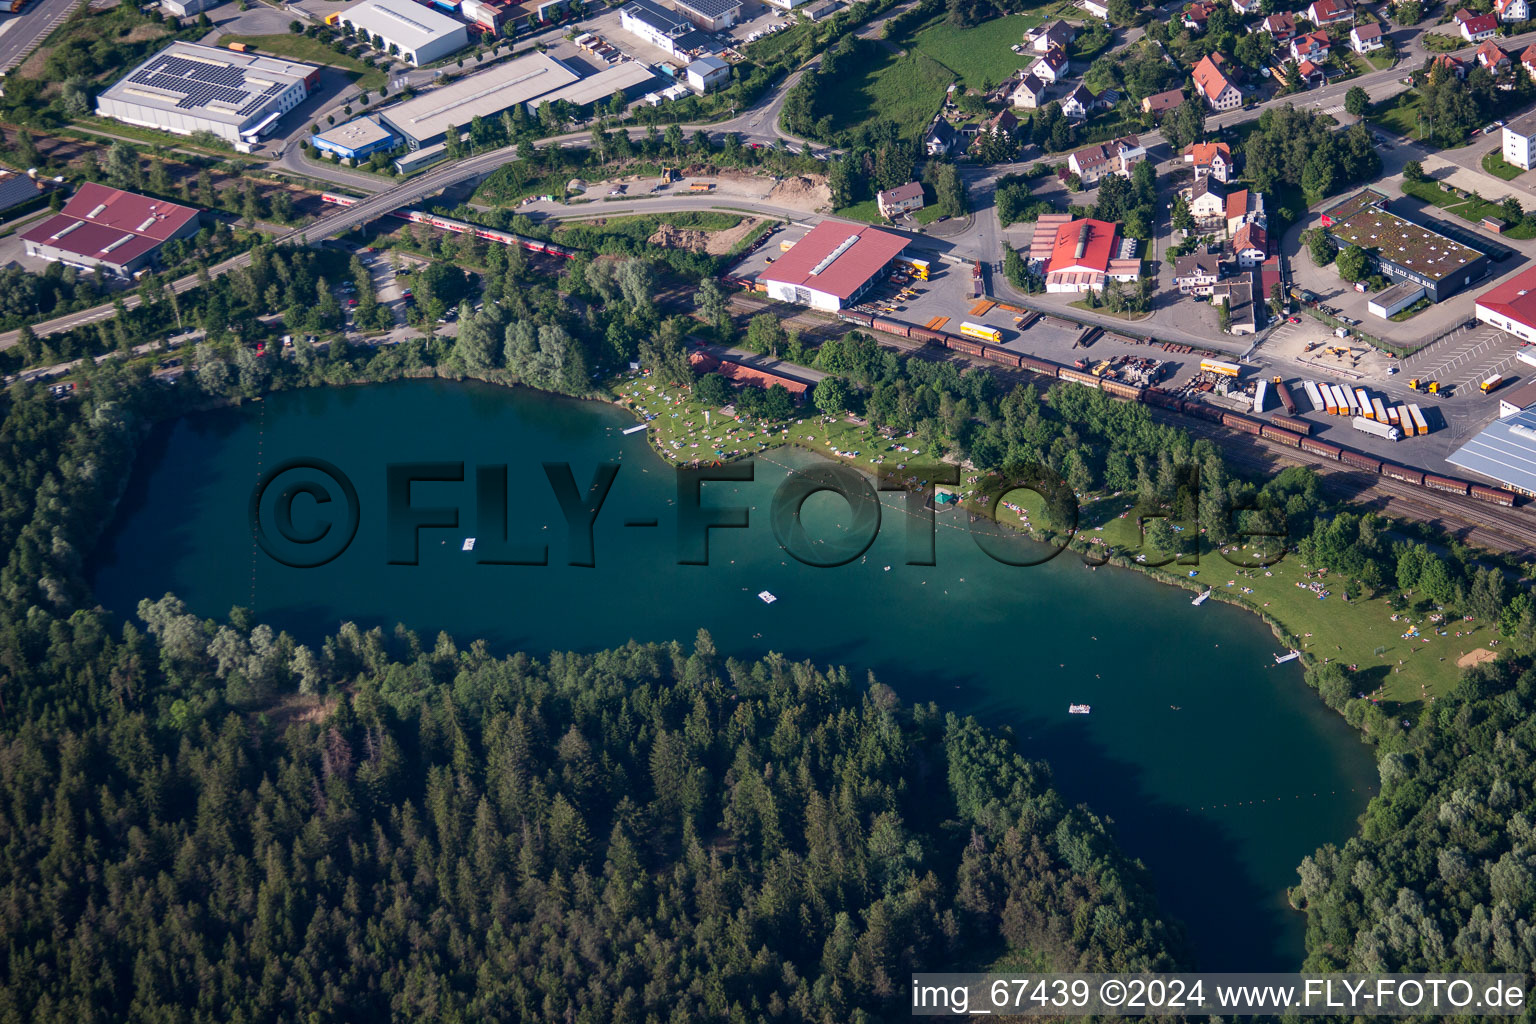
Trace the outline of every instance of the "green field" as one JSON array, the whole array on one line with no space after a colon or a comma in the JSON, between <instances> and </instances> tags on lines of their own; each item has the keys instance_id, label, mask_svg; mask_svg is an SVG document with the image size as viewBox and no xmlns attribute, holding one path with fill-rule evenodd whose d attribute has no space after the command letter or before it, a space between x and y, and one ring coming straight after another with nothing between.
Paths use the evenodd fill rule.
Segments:
<instances>
[{"instance_id":1,"label":"green field","mask_svg":"<svg viewBox=\"0 0 1536 1024\"><path fill-rule=\"evenodd\" d=\"M884 218L879 214L877 200L870 199L834 211L835 216L872 224L884 223Z\"/></svg>"},{"instance_id":2,"label":"green field","mask_svg":"<svg viewBox=\"0 0 1536 1024\"><path fill-rule=\"evenodd\" d=\"M942 104L945 93L955 76L949 69L925 54L912 52L899 56L869 45L857 60L846 60L836 80L822 85L825 95L839 97L832 130L836 132L852 129L879 118L895 121L902 138L918 140Z\"/></svg>"},{"instance_id":3,"label":"green field","mask_svg":"<svg viewBox=\"0 0 1536 1024\"><path fill-rule=\"evenodd\" d=\"M329 65L351 75L358 86L366 90L376 90L387 82L386 73L381 69L368 67L359 60L339 54L327 44L306 36L290 34L275 34L261 36L221 35L216 44L223 47L232 42L244 43L258 50L311 63Z\"/></svg>"},{"instance_id":4,"label":"green field","mask_svg":"<svg viewBox=\"0 0 1536 1024\"><path fill-rule=\"evenodd\" d=\"M981 90L988 84L995 86L1032 61L1035 55L1018 55L1009 50L1012 45L1021 43L1024 32L1041 24L1046 18L1040 13L1003 16L970 28L957 28L941 18L922 27L901 44L912 50L924 54L950 69L969 90Z\"/></svg>"},{"instance_id":5,"label":"green field","mask_svg":"<svg viewBox=\"0 0 1536 1024\"><path fill-rule=\"evenodd\" d=\"M1523 172L1520 168L1510 164L1504 159L1499 151L1492 151L1484 157L1481 163L1484 170L1506 181L1515 179Z\"/></svg>"},{"instance_id":6,"label":"green field","mask_svg":"<svg viewBox=\"0 0 1536 1024\"><path fill-rule=\"evenodd\" d=\"M1478 198L1466 199L1447 190L1435 182L1405 182L1401 185L1404 193L1432 204L1474 224L1485 218L1505 219L1501 204ZM1518 239L1528 239L1536 237L1536 230L1531 230L1524 223L1512 226L1502 233L1507 237Z\"/></svg>"}]
</instances>

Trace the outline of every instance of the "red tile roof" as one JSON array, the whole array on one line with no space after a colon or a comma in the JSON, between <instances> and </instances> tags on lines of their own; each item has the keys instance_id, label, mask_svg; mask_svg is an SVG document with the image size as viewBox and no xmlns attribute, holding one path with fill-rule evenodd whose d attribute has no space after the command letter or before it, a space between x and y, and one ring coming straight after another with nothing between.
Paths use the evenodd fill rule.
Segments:
<instances>
[{"instance_id":1,"label":"red tile roof","mask_svg":"<svg viewBox=\"0 0 1536 1024\"><path fill-rule=\"evenodd\" d=\"M1230 165L1233 161L1229 146L1225 143L1199 143L1188 146L1184 152L1186 156L1191 156L1195 165L1199 167L1205 167L1211 164L1215 156L1219 154L1225 163Z\"/></svg>"},{"instance_id":2,"label":"red tile roof","mask_svg":"<svg viewBox=\"0 0 1536 1024\"><path fill-rule=\"evenodd\" d=\"M1220 96L1223 91L1232 84L1212 55L1206 55L1193 69L1192 75L1196 88L1205 96L1213 100Z\"/></svg>"},{"instance_id":3,"label":"red tile roof","mask_svg":"<svg viewBox=\"0 0 1536 1024\"><path fill-rule=\"evenodd\" d=\"M1249 190L1244 189L1233 192L1227 196L1226 215L1228 219L1240 216L1246 216L1248 210Z\"/></svg>"},{"instance_id":4,"label":"red tile roof","mask_svg":"<svg viewBox=\"0 0 1536 1024\"><path fill-rule=\"evenodd\" d=\"M1506 317L1531 328L1536 328L1536 268L1532 268L1478 296L1476 302L1477 306Z\"/></svg>"},{"instance_id":5,"label":"red tile roof","mask_svg":"<svg viewBox=\"0 0 1536 1024\"><path fill-rule=\"evenodd\" d=\"M1467 34L1476 35L1496 31L1498 25L1497 18L1491 14L1475 16L1461 22Z\"/></svg>"},{"instance_id":6,"label":"red tile roof","mask_svg":"<svg viewBox=\"0 0 1536 1024\"><path fill-rule=\"evenodd\" d=\"M1233 239L1233 251L1240 253L1247 249L1256 249L1267 254L1267 234L1265 230L1252 223L1248 223L1239 228Z\"/></svg>"},{"instance_id":7,"label":"red tile roof","mask_svg":"<svg viewBox=\"0 0 1536 1024\"><path fill-rule=\"evenodd\" d=\"M1057 230L1050 258L1046 268L1047 274L1076 270L1106 271L1115 252L1115 244L1118 234L1118 224L1090 219L1080 219L1061 225ZM1080 257L1077 252L1080 241L1084 250Z\"/></svg>"},{"instance_id":8,"label":"red tile roof","mask_svg":"<svg viewBox=\"0 0 1536 1024\"><path fill-rule=\"evenodd\" d=\"M802 286L846 299L861 288L870 278L906 248L908 239L900 235L843 221L825 220L808 233L762 275L764 279ZM852 243L817 273L816 268L851 238Z\"/></svg>"},{"instance_id":9,"label":"red tile roof","mask_svg":"<svg viewBox=\"0 0 1536 1024\"><path fill-rule=\"evenodd\" d=\"M126 264L152 250L181 231L188 222L197 218L199 211L193 208L116 189L93 182L85 182L59 212L22 235L24 240L65 251L84 261Z\"/></svg>"},{"instance_id":10,"label":"red tile roof","mask_svg":"<svg viewBox=\"0 0 1536 1024\"><path fill-rule=\"evenodd\" d=\"M1487 67L1495 66L1511 59L1510 55L1490 39L1483 42L1476 51L1476 57L1480 63Z\"/></svg>"},{"instance_id":11,"label":"red tile roof","mask_svg":"<svg viewBox=\"0 0 1536 1024\"><path fill-rule=\"evenodd\" d=\"M749 383L758 385L766 389L776 384L782 386L793 395L802 395L810 389L806 383L770 370L750 366L728 359L719 359L705 353L695 351L689 355L690 364L706 372L717 372L736 383Z\"/></svg>"}]
</instances>

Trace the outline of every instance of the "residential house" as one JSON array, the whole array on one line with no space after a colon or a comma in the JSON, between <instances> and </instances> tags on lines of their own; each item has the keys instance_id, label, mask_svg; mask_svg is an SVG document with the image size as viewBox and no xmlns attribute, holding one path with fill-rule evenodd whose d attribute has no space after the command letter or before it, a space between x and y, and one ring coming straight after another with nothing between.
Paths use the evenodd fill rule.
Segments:
<instances>
[{"instance_id":1,"label":"residential house","mask_svg":"<svg viewBox=\"0 0 1536 1024\"><path fill-rule=\"evenodd\" d=\"M1055 84L1070 72L1070 63L1065 52L1062 48L1057 47L1048 51L1030 67L1030 73L1047 84Z\"/></svg>"},{"instance_id":2,"label":"residential house","mask_svg":"<svg viewBox=\"0 0 1536 1024\"><path fill-rule=\"evenodd\" d=\"M1323 83L1326 77L1322 68L1310 60L1304 60L1297 63L1298 76L1304 88L1313 88ZM1278 68L1276 77L1283 82L1285 75L1284 68Z\"/></svg>"},{"instance_id":3,"label":"residential house","mask_svg":"<svg viewBox=\"0 0 1536 1024\"><path fill-rule=\"evenodd\" d=\"M1245 17L1251 14L1258 13L1261 5L1261 0L1230 0L1234 11L1239 17Z\"/></svg>"},{"instance_id":4,"label":"residential house","mask_svg":"<svg viewBox=\"0 0 1536 1024\"><path fill-rule=\"evenodd\" d=\"M1222 226L1225 220L1226 202L1225 186L1209 176L1198 179L1187 191L1185 197L1191 214L1195 221L1197 229L1203 232L1213 231Z\"/></svg>"},{"instance_id":5,"label":"residential house","mask_svg":"<svg viewBox=\"0 0 1536 1024\"><path fill-rule=\"evenodd\" d=\"M1190 254L1176 257L1174 261L1174 281L1180 293L1209 296L1220 277L1220 262L1217 254L1207 252Z\"/></svg>"},{"instance_id":6,"label":"residential house","mask_svg":"<svg viewBox=\"0 0 1536 1024\"><path fill-rule=\"evenodd\" d=\"M1194 173L1196 180L1208 175L1214 177L1218 182L1227 183L1235 176L1236 167L1230 147L1225 143L1197 143L1185 148L1183 155L1186 163L1194 164Z\"/></svg>"},{"instance_id":7,"label":"residential house","mask_svg":"<svg viewBox=\"0 0 1536 1024\"><path fill-rule=\"evenodd\" d=\"M1020 122L1018 118L1010 110L1004 109L982 123L981 132L988 132L995 135L1000 134L1011 135L1016 131Z\"/></svg>"},{"instance_id":8,"label":"residential house","mask_svg":"<svg viewBox=\"0 0 1536 1024\"><path fill-rule=\"evenodd\" d=\"M1195 89L1211 109L1219 111L1235 109L1242 105L1242 94L1229 76L1230 62L1219 53L1204 56L1192 72Z\"/></svg>"},{"instance_id":9,"label":"residential house","mask_svg":"<svg viewBox=\"0 0 1536 1024\"><path fill-rule=\"evenodd\" d=\"M1186 97L1181 89L1174 89L1144 97L1142 104L1143 113L1151 114L1154 120L1160 119L1162 115L1182 104Z\"/></svg>"},{"instance_id":10,"label":"residential house","mask_svg":"<svg viewBox=\"0 0 1536 1024\"><path fill-rule=\"evenodd\" d=\"M1483 42L1476 51L1476 60L1479 65L1486 68L1495 75L1501 75L1510 71L1513 64L1513 57L1490 39Z\"/></svg>"},{"instance_id":11,"label":"residential house","mask_svg":"<svg viewBox=\"0 0 1536 1024\"><path fill-rule=\"evenodd\" d=\"M1136 165L1146 160L1146 149L1133 134L1115 139L1108 143L1091 145L1075 152L1068 158L1068 167L1085 185L1095 183L1107 174L1118 174L1129 178Z\"/></svg>"},{"instance_id":12,"label":"residential house","mask_svg":"<svg viewBox=\"0 0 1536 1024\"><path fill-rule=\"evenodd\" d=\"M1183 13L1181 22L1183 26L1195 34L1203 33L1210 15L1215 11L1215 4L1201 1L1190 5Z\"/></svg>"},{"instance_id":13,"label":"residential house","mask_svg":"<svg viewBox=\"0 0 1536 1024\"><path fill-rule=\"evenodd\" d=\"M1315 63L1326 60L1332 42L1325 30L1317 30L1295 37L1290 41L1289 50L1292 59L1298 62L1309 60Z\"/></svg>"},{"instance_id":14,"label":"residential house","mask_svg":"<svg viewBox=\"0 0 1536 1024\"><path fill-rule=\"evenodd\" d=\"M1074 120L1085 120L1096 102L1091 92L1083 85L1079 83L1065 96L1060 101L1063 115Z\"/></svg>"},{"instance_id":15,"label":"residential house","mask_svg":"<svg viewBox=\"0 0 1536 1024\"><path fill-rule=\"evenodd\" d=\"M1263 301L1255 302L1254 289L1251 272L1236 278L1216 285L1212 288L1211 301L1214 305L1226 305L1228 314L1228 332L1235 335L1247 335L1257 333L1259 308Z\"/></svg>"},{"instance_id":16,"label":"residential house","mask_svg":"<svg viewBox=\"0 0 1536 1024\"><path fill-rule=\"evenodd\" d=\"M1042 26L1026 36L1032 50L1038 53L1044 53L1054 48L1065 49L1075 37L1077 31L1075 27L1063 21L1058 20L1048 25Z\"/></svg>"},{"instance_id":17,"label":"residential house","mask_svg":"<svg viewBox=\"0 0 1536 1024\"><path fill-rule=\"evenodd\" d=\"M1087 13L1101 20L1107 20L1109 16L1107 4L1107 0L1081 0L1080 6Z\"/></svg>"},{"instance_id":18,"label":"residential house","mask_svg":"<svg viewBox=\"0 0 1536 1024\"><path fill-rule=\"evenodd\" d=\"M888 190L880 191L877 195L877 207L881 215L892 220L909 211L921 209L924 205L923 185L919 182L914 181Z\"/></svg>"},{"instance_id":19,"label":"residential house","mask_svg":"<svg viewBox=\"0 0 1536 1024\"><path fill-rule=\"evenodd\" d=\"M1013 91L1011 98L1011 105L1016 108L1027 109L1036 109L1044 104L1044 100L1048 87L1046 83L1032 73L1024 76Z\"/></svg>"},{"instance_id":20,"label":"residential house","mask_svg":"<svg viewBox=\"0 0 1536 1024\"><path fill-rule=\"evenodd\" d=\"M1449 54L1438 54L1431 61L1430 70L1442 69L1460 79L1465 79L1467 72L1467 66L1463 61Z\"/></svg>"},{"instance_id":21,"label":"residential house","mask_svg":"<svg viewBox=\"0 0 1536 1024\"><path fill-rule=\"evenodd\" d=\"M1234 236L1244 224L1252 223L1262 227L1267 227L1267 217L1265 212L1262 194L1245 189L1231 191L1226 198L1225 216L1227 233Z\"/></svg>"},{"instance_id":22,"label":"residential house","mask_svg":"<svg viewBox=\"0 0 1536 1024\"><path fill-rule=\"evenodd\" d=\"M1510 23L1517 23L1529 20L1531 16L1530 7L1528 0L1495 0L1494 7L1494 13L1501 22Z\"/></svg>"},{"instance_id":23,"label":"residential house","mask_svg":"<svg viewBox=\"0 0 1536 1024\"><path fill-rule=\"evenodd\" d=\"M1507 163L1525 170L1529 170L1536 165L1536 113L1528 113L1508 121L1502 128L1502 156Z\"/></svg>"},{"instance_id":24,"label":"residential house","mask_svg":"<svg viewBox=\"0 0 1536 1024\"><path fill-rule=\"evenodd\" d=\"M1353 21L1355 16L1353 5L1345 0L1315 0L1306 8L1306 18L1317 26L1322 26Z\"/></svg>"},{"instance_id":25,"label":"residential house","mask_svg":"<svg viewBox=\"0 0 1536 1024\"><path fill-rule=\"evenodd\" d=\"M1290 13L1269 14L1259 25L1258 30L1269 32L1276 42L1283 43L1296 34L1295 16Z\"/></svg>"},{"instance_id":26,"label":"residential house","mask_svg":"<svg viewBox=\"0 0 1536 1024\"><path fill-rule=\"evenodd\" d=\"M1454 18L1459 27L1460 34L1467 42L1480 42L1493 36L1497 32L1498 20L1493 14L1476 14L1464 7L1456 11Z\"/></svg>"},{"instance_id":27,"label":"residential house","mask_svg":"<svg viewBox=\"0 0 1536 1024\"><path fill-rule=\"evenodd\" d=\"M1385 33L1380 24L1373 23L1366 25L1358 25L1353 28L1350 35L1351 47L1355 52L1362 55L1373 51L1385 48L1386 44Z\"/></svg>"},{"instance_id":28,"label":"residential house","mask_svg":"<svg viewBox=\"0 0 1536 1024\"><path fill-rule=\"evenodd\" d=\"M949 154L954 148L958 139L958 135L950 123L942 118L938 118L930 127L923 140L924 152L929 156L941 156Z\"/></svg>"},{"instance_id":29,"label":"residential house","mask_svg":"<svg viewBox=\"0 0 1536 1024\"><path fill-rule=\"evenodd\" d=\"M1536 43L1522 51L1520 61L1525 67L1529 75L1536 80Z\"/></svg>"},{"instance_id":30,"label":"residential house","mask_svg":"<svg viewBox=\"0 0 1536 1024\"><path fill-rule=\"evenodd\" d=\"M1110 173L1110 156L1103 145L1096 144L1079 150L1070 155L1067 162L1070 171L1078 176L1083 185L1090 185L1098 182L1106 173Z\"/></svg>"},{"instance_id":31,"label":"residential house","mask_svg":"<svg viewBox=\"0 0 1536 1024\"><path fill-rule=\"evenodd\" d=\"M1261 265L1267 257L1267 229L1251 222L1242 225L1234 235L1232 240L1233 250L1240 267L1250 268Z\"/></svg>"}]
</instances>

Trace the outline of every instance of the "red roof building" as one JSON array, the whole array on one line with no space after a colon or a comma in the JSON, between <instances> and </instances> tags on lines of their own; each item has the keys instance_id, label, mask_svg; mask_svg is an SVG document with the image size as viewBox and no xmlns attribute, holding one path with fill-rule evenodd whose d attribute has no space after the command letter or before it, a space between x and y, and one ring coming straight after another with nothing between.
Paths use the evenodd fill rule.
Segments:
<instances>
[{"instance_id":1,"label":"red roof building","mask_svg":"<svg viewBox=\"0 0 1536 1024\"><path fill-rule=\"evenodd\" d=\"M1234 109L1242 104L1241 93L1228 76L1229 63L1220 53L1205 55L1196 65L1192 72L1192 77L1196 91L1204 98L1211 109L1218 110Z\"/></svg>"},{"instance_id":2,"label":"red roof building","mask_svg":"<svg viewBox=\"0 0 1536 1024\"><path fill-rule=\"evenodd\" d=\"M1536 340L1536 268L1531 268L1478 296L1475 304L1476 318L1526 341Z\"/></svg>"},{"instance_id":3,"label":"red roof building","mask_svg":"<svg viewBox=\"0 0 1536 1024\"><path fill-rule=\"evenodd\" d=\"M1077 219L1060 225L1057 229L1045 270L1047 292L1077 292L1102 288L1109 279L1122 281L1135 280L1140 274L1140 259L1120 258L1119 224L1091 219Z\"/></svg>"},{"instance_id":4,"label":"red roof building","mask_svg":"<svg viewBox=\"0 0 1536 1024\"><path fill-rule=\"evenodd\" d=\"M1497 16L1490 14L1476 14L1463 7L1455 13L1454 18L1458 24L1463 38L1470 42L1477 42L1490 37L1497 32L1498 24Z\"/></svg>"},{"instance_id":5,"label":"red roof building","mask_svg":"<svg viewBox=\"0 0 1536 1024\"><path fill-rule=\"evenodd\" d=\"M706 373L717 372L737 384L752 384L766 389L776 385L783 386L794 397L801 398L809 391L808 383L784 375L772 370L750 366L731 359L720 359L702 352L695 351L689 354L689 364Z\"/></svg>"},{"instance_id":6,"label":"red roof building","mask_svg":"<svg viewBox=\"0 0 1536 1024\"><path fill-rule=\"evenodd\" d=\"M161 245L174 238L191 237L198 229L199 210L163 200L131 193L88 181L82 185L61 210L21 236L29 255L90 270L98 266L125 278L146 267L155 257Z\"/></svg>"},{"instance_id":7,"label":"red roof building","mask_svg":"<svg viewBox=\"0 0 1536 1024\"><path fill-rule=\"evenodd\" d=\"M1500 47L1490 39L1483 42L1478 48L1475 55L1478 64L1496 74L1508 71L1512 65L1512 56Z\"/></svg>"},{"instance_id":8,"label":"red roof building","mask_svg":"<svg viewBox=\"0 0 1536 1024\"><path fill-rule=\"evenodd\" d=\"M908 239L900 235L843 221L825 220L803 237L786 253L759 275L769 294L778 299L829 311L836 311L850 305L882 277L887 267L908 246Z\"/></svg>"}]
</instances>

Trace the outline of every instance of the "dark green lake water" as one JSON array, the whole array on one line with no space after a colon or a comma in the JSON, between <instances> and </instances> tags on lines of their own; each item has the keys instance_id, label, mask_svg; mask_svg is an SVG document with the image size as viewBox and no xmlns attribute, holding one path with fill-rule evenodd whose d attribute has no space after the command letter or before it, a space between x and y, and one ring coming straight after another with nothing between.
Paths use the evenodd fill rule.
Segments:
<instances>
[{"instance_id":1,"label":"dark green lake water","mask_svg":"<svg viewBox=\"0 0 1536 1024\"><path fill-rule=\"evenodd\" d=\"M462 643L483 636L499 651L606 648L630 640L691 642L698 627L708 628L721 652L749 658L768 652L871 671L908 701L931 701L1014 730L1024 754L1049 760L1062 792L1115 819L1122 844L1152 869L1164 907L1188 925L1204 969L1290 970L1303 958L1303 919L1283 901L1300 859L1324 842L1344 842L1376 783L1373 761L1352 730L1313 696L1297 664L1273 666L1277 642L1257 618L1221 604L1191 607L1190 595L1123 570L1088 571L1070 554L1031 569L1001 565L980 552L953 511L939 515L936 567L907 566L903 519L887 494L883 528L864 559L839 568L809 568L789 558L776 542L766 509L789 464L810 465L814 457L780 451L757 463L756 482L706 484L704 503L756 505L749 529L712 531L709 566L677 565L674 476L618 409L488 386L413 382L288 393L254 405L181 419L154 434L96 562L95 585L105 606L130 615L139 598L175 591L200 615L222 616L237 603L253 607L259 619L312 642L350 619L365 628L404 622L428 642L442 628ZM355 481L361 513L356 539L334 562L316 569L285 568L257 549L246 523L250 492L263 471L298 456L326 459ZM420 565L388 565L384 524L385 465L405 461L463 461L467 481L415 485L415 506L458 505L461 528L422 532ZM511 537L550 543L549 566L480 565L460 545L476 528L475 465L509 463ZM565 523L540 462L570 462L582 490L597 462L623 460L595 527L595 568L567 566ZM820 494L805 505L812 534L839 517L840 499ZM295 503L297 529L313 526L315 507ZM1230 576L1223 562L1204 565L1202 579ZM1074 701L1093 705L1090 716L1066 714ZM657 518L655 529L624 526L632 518Z\"/></svg>"}]
</instances>

